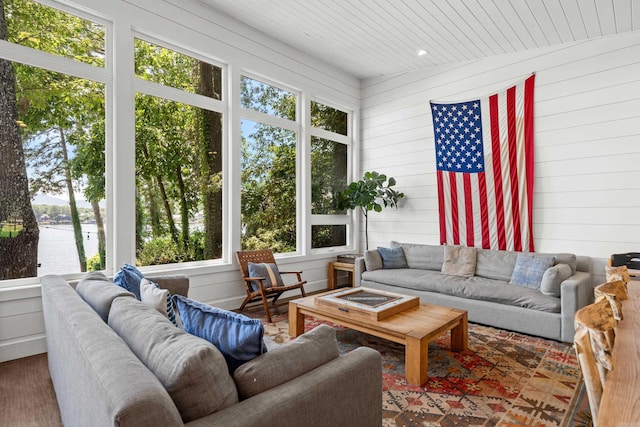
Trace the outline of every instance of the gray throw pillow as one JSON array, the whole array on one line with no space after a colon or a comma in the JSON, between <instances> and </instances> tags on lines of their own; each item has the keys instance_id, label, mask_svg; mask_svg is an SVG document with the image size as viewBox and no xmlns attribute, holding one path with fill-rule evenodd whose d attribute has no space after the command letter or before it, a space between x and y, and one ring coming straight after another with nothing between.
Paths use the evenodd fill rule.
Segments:
<instances>
[{"instance_id":1,"label":"gray throw pillow","mask_svg":"<svg viewBox=\"0 0 640 427\"><path fill-rule=\"evenodd\" d=\"M552 256L538 255L527 253L519 253L511 277L510 284L522 286L535 289L539 289L541 284L542 278L546 270L552 266L555 258Z\"/></svg>"},{"instance_id":2,"label":"gray throw pillow","mask_svg":"<svg viewBox=\"0 0 640 427\"><path fill-rule=\"evenodd\" d=\"M224 357L216 347L207 341L192 335L176 327L154 308L132 298L115 298L111 308L108 324L127 344L131 350L158 379L171 397L185 423L205 416L232 405L238 402L237 390L228 370Z\"/></svg>"},{"instance_id":3,"label":"gray throw pillow","mask_svg":"<svg viewBox=\"0 0 640 427\"><path fill-rule=\"evenodd\" d=\"M452 275L466 277L470 277L474 276L476 264L476 252L475 248L472 248L460 246L451 246L447 245L444 249L444 260L441 272L447 275Z\"/></svg>"},{"instance_id":4,"label":"gray throw pillow","mask_svg":"<svg viewBox=\"0 0 640 427\"><path fill-rule=\"evenodd\" d=\"M378 247L377 250L382 260L382 269L391 269L408 268L404 254L403 249L400 247L386 248L382 247Z\"/></svg>"},{"instance_id":5,"label":"gray throw pillow","mask_svg":"<svg viewBox=\"0 0 640 427\"><path fill-rule=\"evenodd\" d=\"M89 272L80 281L76 287L77 292L87 304L93 308L100 316L105 323L107 323L111 305L114 299L121 296L126 296L135 298L134 294L119 286L117 286L101 272Z\"/></svg>"},{"instance_id":6,"label":"gray throw pillow","mask_svg":"<svg viewBox=\"0 0 640 427\"><path fill-rule=\"evenodd\" d=\"M303 334L291 342L273 349L242 365L235 370L233 377L241 399L245 399L289 381L302 375L338 357L338 348L335 330L329 326L321 324L312 330Z\"/></svg>"},{"instance_id":7,"label":"gray throw pillow","mask_svg":"<svg viewBox=\"0 0 640 427\"><path fill-rule=\"evenodd\" d=\"M567 264L558 264L547 269L543 274L540 285L540 292L549 296L560 297L560 293L561 283L572 275L572 268Z\"/></svg>"},{"instance_id":8,"label":"gray throw pillow","mask_svg":"<svg viewBox=\"0 0 640 427\"><path fill-rule=\"evenodd\" d=\"M376 250L367 250L364 254L364 260L367 271L371 271L378 270L383 268L383 262L379 252Z\"/></svg>"}]
</instances>

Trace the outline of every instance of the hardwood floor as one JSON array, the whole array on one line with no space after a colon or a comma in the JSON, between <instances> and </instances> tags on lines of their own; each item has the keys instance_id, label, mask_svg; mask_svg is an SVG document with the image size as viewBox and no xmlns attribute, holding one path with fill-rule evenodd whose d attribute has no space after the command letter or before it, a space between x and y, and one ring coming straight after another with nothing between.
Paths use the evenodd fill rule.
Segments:
<instances>
[{"instance_id":1,"label":"hardwood floor","mask_svg":"<svg viewBox=\"0 0 640 427\"><path fill-rule=\"evenodd\" d=\"M15 427L55 427L62 426L60 415L55 394L49 373L48 366L47 353L36 355L0 363L0 426Z\"/></svg>"}]
</instances>

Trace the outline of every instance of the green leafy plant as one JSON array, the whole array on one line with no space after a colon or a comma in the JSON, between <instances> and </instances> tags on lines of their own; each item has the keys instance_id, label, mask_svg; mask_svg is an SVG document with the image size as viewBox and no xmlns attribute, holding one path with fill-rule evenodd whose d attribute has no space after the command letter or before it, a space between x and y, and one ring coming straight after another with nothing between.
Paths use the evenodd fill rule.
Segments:
<instances>
[{"instance_id":1,"label":"green leafy plant","mask_svg":"<svg viewBox=\"0 0 640 427\"><path fill-rule=\"evenodd\" d=\"M365 219L365 230L366 248L368 251L368 215L370 211L380 212L387 207L398 207L398 201L404 197L403 193L391 188L397 184L395 178L389 177L387 181L387 176L374 171L366 172L361 180L353 182L344 190L337 195L337 204L339 209L355 209L359 208Z\"/></svg>"}]
</instances>

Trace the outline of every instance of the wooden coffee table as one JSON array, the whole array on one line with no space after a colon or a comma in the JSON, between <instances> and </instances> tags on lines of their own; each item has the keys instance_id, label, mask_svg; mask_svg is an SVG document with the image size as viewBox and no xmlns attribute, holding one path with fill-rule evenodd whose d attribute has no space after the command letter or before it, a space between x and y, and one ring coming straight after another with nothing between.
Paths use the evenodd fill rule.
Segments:
<instances>
[{"instance_id":1,"label":"wooden coffee table","mask_svg":"<svg viewBox=\"0 0 640 427\"><path fill-rule=\"evenodd\" d=\"M321 294L293 300L289 302L289 336L296 337L304 333L305 327L304 323L305 316L309 316L330 321L337 324L405 345L405 366L407 384L422 385L427 381L428 361L428 344L446 332L451 330L451 346L454 351L465 351L468 347L468 334L467 311L424 303L381 320L376 320L364 318L356 318L340 308L316 304L316 297L333 293L329 292Z\"/></svg>"}]
</instances>

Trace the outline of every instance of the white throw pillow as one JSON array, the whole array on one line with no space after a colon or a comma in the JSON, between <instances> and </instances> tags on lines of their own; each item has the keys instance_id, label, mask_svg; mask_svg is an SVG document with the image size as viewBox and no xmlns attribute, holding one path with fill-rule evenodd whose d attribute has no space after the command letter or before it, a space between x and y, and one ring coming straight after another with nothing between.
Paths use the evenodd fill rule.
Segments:
<instances>
[{"instance_id":1,"label":"white throw pillow","mask_svg":"<svg viewBox=\"0 0 640 427\"><path fill-rule=\"evenodd\" d=\"M160 288L157 284L145 278L143 278L140 283L140 293L142 302L154 308L164 316L170 320L175 326L180 327L180 320L174 310L172 298L168 290Z\"/></svg>"}]
</instances>

